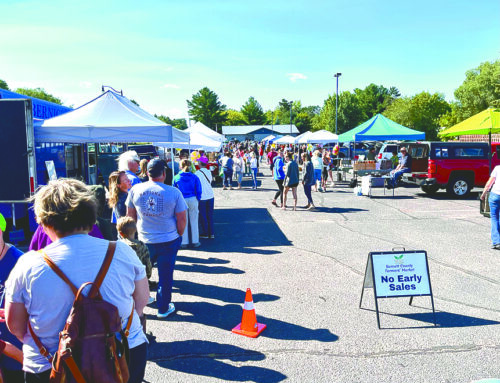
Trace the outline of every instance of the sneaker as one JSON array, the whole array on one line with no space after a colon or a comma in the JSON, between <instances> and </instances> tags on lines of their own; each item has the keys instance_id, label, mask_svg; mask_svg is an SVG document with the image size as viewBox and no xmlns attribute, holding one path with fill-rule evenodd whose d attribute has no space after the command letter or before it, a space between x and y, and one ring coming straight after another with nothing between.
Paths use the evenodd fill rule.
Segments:
<instances>
[{"instance_id":1,"label":"sneaker","mask_svg":"<svg viewBox=\"0 0 500 383\"><path fill-rule=\"evenodd\" d=\"M192 244L192 247L196 248L201 246L201 243L199 242Z\"/></svg>"},{"instance_id":2,"label":"sneaker","mask_svg":"<svg viewBox=\"0 0 500 383\"><path fill-rule=\"evenodd\" d=\"M200 235L199 237L204 239L208 239L210 237L207 235Z\"/></svg>"},{"instance_id":3,"label":"sneaker","mask_svg":"<svg viewBox=\"0 0 500 383\"><path fill-rule=\"evenodd\" d=\"M186 244L181 244L180 248L183 249L187 249L188 245Z\"/></svg>"},{"instance_id":4,"label":"sneaker","mask_svg":"<svg viewBox=\"0 0 500 383\"><path fill-rule=\"evenodd\" d=\"M155 303L155 298L151 297L149 297L148 301L147 305L148 303L148 305L153 303L154 301Z\"/></svg>"},{"instance_id":5,"label":"sneaker","mask_svg":"<svg viewBox=\"0 0 500 383\"><path fill-rule=\"evenodd\" d=\"M215 239L215 236L214 235L210 235L210 239Z\"/></svg>"},{"instance_id":6,"label":"sneaker","mask_svg":"<svg viewBox=\"0 0 500 383\"><path fill-rule=\"evenodd\" d=\"M173 303L170 303L168 308L167 312L163 313L157 313L157 318L165 318L167 317L175 311L175 307Z\"/></svg>"}]
</instances>

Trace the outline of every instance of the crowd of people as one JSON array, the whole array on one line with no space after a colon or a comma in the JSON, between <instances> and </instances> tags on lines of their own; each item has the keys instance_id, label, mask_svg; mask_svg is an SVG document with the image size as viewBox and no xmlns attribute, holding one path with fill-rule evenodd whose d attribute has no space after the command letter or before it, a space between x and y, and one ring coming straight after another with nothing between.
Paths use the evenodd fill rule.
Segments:
<instances>
[{"instance_id":1,"label":"crowd of people","mask_svg":"<svg viewBox=\"0 0 500 383\"><path fill-rule=\"evenodd\" d=\"M99 288L99 297L115 306L121 320L121 338L126 336L129 350L128 365L125 375L130 383L143 381L148 351L144 307L156 300L157 318L165 318L176 310L172 298L173 275L177 253L181 247L200 247L200 238L215 239L213 222L214 196L212 188L212 172L207 169L208 158L201 154L194 164L189 158L189 153L181 155L179 164L171 158L146 160L140 160L136 152L128 151L119 156L117 170L110 174L107 192L100 186L89 186L80 181L64 178L50 182L38 190L32 200L38 226L29 246L30 252L25 255L14 246L5 242L2 235L6 228L5 218L0 215L0 284L1 288L0 329L0 380L11 383L22 382L49 382L52 366L52 358L60 348L59 335L64 326L79 287L87 282L92 282L103 267L110 251L112 257ZM154 265L158 271L158 284L149 281ZM156 287L156 297L150 297L150 287Z\"/></svg>"},{"instance_id":2,"label":"crowd of people","mask_svg":"<svg viewBox=\"0 0 500 383\"><path fill-rule=\"evenodd\" d=\"M48 382L52 366L50 357L58 350L59 336L73 303L75 292L82 284L93 281L110 253L113 260L99 289L100 297L117 308L123 332L127 336L130 353L128 365L129 382L141 382L144 376L148 350L144 307L156 301L157 318L166 318L176 310L172 299L173 274L178 251L183 248L201 246L200 239L214 239L214 176L209 167L209 158L202 152L193 157L189 152L181 154L178 162L168 154L165 159L141 160L135 151L128 151L119 156L117 170L110 173L107 191L101 186L89 186L74 179L59 179L41 187L32 199L38 225L29 247L30 252L26 257L14 246L5 242L2 235L6 228L5 219L0 214L0 335L0 354L7 356L0 359L2 375L5 382ZM325 192L329 182L334 183L332 171L336 165L336 157L331 150L310 145L291 147L246 142L229 144L218 159L211 159L219 163L224 190L233 189L233 181L241 190L243 176L251 177L253 190L258 188L259 167L266 162L278 189L271 203L285 211L290 204L293 210L297 210L298 198L297 188L301 182L307 202L305 209L315 209L312 192ZM394 179L407 169L411 160L403 147L402 155ZM158 271L158 284L150 282L154 266ZM155 297L150 296L150 288L156 289ZM61 273L54 272L55 266Z\"/></svg>"}]
</instances>

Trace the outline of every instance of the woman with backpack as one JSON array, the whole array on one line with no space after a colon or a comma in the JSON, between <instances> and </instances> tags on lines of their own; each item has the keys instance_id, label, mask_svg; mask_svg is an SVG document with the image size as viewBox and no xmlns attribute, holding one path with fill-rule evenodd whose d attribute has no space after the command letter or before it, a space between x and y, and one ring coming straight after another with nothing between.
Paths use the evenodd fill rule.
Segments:
<instances>
[{"instance_id":1,"label":"woman with backpack","mask_svg":"<svg viewBox=\"0 0 500 383\"><path fill-rule=\"evenodd\" d=\"M87 382L115 382L130 375L128 382L141 382L144 376L148 349L147 339L143 331L140 318L149 297L149 289L145 269L133 250L122 242L112 242L88 236L89 232L96 220L97 208L95 199L84 183L73 179L58 179L39 189L34 198L34 210L38 221L53 242L41 251L32 251L21 257L12 271L6 283L6 321L11 332L23 341L25 382L48 382L51 369L51 355L58 356L54 361L61 372L65 363L59 356L68 354L75 356L74 365ZM75 324L76 316L68 317L71 309L74 313L81 301L92 306L99 305L104 311L91 310L92 316L80 315L82 333L89 328L86 321L92 320L109 329L93 336L85 332L80 339L80 331L67 331L68 337L59 342L59 333ZM130 351L128 369L125 361L124 338L128 340ZM94 282L93 286L85 288L85 297L76 293L86 282ZM105 379L98 379L94 372Z\"/></svg>"}]
</instances>

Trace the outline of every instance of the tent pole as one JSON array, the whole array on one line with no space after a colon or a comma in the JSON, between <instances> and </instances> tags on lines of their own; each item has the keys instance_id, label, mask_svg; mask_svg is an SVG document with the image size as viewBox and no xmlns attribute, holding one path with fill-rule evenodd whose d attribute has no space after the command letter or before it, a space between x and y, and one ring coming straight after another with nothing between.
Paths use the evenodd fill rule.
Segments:
<instances>
[{"instance_id":1,"label":"tent pole","mask_svg":"<svg viewBox=\"0 0 500 383\"><path fill-rule=\"evenodd\" d=\"M174 185L173 184L173 180L175 176L175 156L174 152L173 143L171 143L171 157L172 175L172 184L170 186Z\"/></svg>"},{"instance_id":2,"label":"tent pole","mask_svg":"<svg viewBox=\"0 0 500 383\"><path fill-rule=\"evenodd\" d=\"M489 161L489 173L491 176L492 168L492 138L491 129L489 129L489 135L488 133L489 143L489 151L488 155Z\"/></svg>"}]
</instances>

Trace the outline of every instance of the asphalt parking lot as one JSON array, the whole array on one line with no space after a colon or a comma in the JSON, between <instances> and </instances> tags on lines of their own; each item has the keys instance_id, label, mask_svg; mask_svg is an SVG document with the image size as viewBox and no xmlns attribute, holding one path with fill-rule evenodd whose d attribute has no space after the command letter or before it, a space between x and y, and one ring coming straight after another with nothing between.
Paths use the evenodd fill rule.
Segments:
<instances>
[{"instance_id":1,"label":"asphalt parking lot","mask_svg":"<svg viewBox=\"0 0 500 383\"><path fill-rule=\"evenodd\" d=\"M344 185L327 189L327 193L312 193L317 207L316 211L278 209L269 203L276 189L268 171L264 170L259 189L226 190L216 189L215 240L202 240L201 248L180 250L176 265L173 300L178 311L166 320L156 320L154 308L147 308L148 328L157 339L151 345L146 377L147 382L218 382L223 381L282 382L470 382L488 378L500 378L500 251L490 249L489 220L480 215L476 192L465 200L451 200L443 191L430 198L416 188L397 188L394 198L380 189L374 189L373 198L355 196L350 188ZM412 306L408 306L408 298L379 299L382 330L377 328L373 290L365 289L362 309L358 308L368 252L401 248L427 251L438 325L434 327L430 297L416 297ZM256 340L234 334L230 330L240 322L246 287L252 288L258 321L268 326ZM304 192L299 188L299 207L306 204Z\"/></svg>"}]
</instances>

